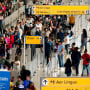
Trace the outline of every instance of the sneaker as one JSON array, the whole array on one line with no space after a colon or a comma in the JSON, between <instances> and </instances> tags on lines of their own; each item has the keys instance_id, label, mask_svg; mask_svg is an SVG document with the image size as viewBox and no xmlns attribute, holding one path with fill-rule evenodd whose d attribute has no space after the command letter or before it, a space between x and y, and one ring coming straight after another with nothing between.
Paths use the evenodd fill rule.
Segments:
<instances>
[{"instance_id":1,"label":"sneaker","mask_svg":"<svg viewBox=\"0 0 90 90\"><path fill-rule=\"evenodd\" d=\"M61 67L61 71L64 71L64 69L65 68Z\"/></svg>"},{"instance_id":2,"label":"sneaker","mask_svg":"<svg viewBox=\"0 0 90 90\"><path fill-rule=\"evenodd\" d=\"M90 74L86 75L89 77L90 77Z\"/></svg>"},{"instance_id":3,"label":"sneaker","mask_svg":"<svg viewBox=\"0 0 90 90\"><path fill-rule=\"evenodd\" d=\"M80 75L83 76L83 73Z\"/></svg>"}]
</instances>

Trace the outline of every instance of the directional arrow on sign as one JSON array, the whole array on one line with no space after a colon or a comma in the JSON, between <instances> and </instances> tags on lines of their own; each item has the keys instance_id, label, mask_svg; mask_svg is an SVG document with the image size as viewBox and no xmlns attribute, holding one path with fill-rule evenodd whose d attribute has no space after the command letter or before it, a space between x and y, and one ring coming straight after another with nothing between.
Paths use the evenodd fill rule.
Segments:
<instances>
[{"instance_id":1,"label":"directional arrow on sign","mask_svg":"<svg viewBox=\"0 0 90 90\"><path fill-rule=\"evenodd\" d=\"M42 37L38 38L41 39L42 39Z\"/></svg>"},{"instance_id":2,"label":"directional arrow on sign","mask_svg":"<svg viewBox=\"0 0 90 90\"><path fill-rule=\"evenodd\" d=\"M44 79L42 82L43 85L48 85L48 83L49 83L47 79Z\"/></svg>"},{"instance_id":3,"label":"directional arrow on sign","mask_svg":"<svg viewBox=\"0 0 90 90\"><path fill-rule=\"evenodd\" d=\"M34 5L33 7L32 5L32 9L35 9Z\"/></svg>"}]
</instances>

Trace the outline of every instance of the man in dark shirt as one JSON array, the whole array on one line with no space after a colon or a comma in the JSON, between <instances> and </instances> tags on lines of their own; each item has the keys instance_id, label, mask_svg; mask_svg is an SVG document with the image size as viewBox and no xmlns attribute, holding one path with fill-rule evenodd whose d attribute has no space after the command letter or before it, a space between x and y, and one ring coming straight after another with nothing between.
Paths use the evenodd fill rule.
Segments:
<instances>
[{"instance_id":1,"label":"man in dark shirt","mask_svg":"<svg viewBox=\"0 0 90 90\"><path fill-rule=\"evenodd\" d=\"M19 44L19 36L17 32L15 32L14 39L14 44Z\"/></svg>"},{"instance_id":2,"label":"man in dark shirt","mask_svg":"<svg viewBox=\"0 0 90 90\"><path fill-rule=\"evenodd\" d=\"M21 56L22 52L22 51L19 45L17 43L16 47L17 47L16 51L16 55L19 56Z\"/></svg>"},{"instance_id":3,"label":"man in dark shirt","mask_svg":"<svg viewBox=\"0 0 90 90\"><path fill-rule=\"evenodd\" d=\"M19 59L21 63L20 64L20 68L22 65L22 60L21 62L22 58L21 60L22 49L21 49L19 44L16 44L17 49L16 50L16 54L14 55L18 56L18 60Z\"/></svg>"},{"instance_id":4,"label":"man in dark shirt","mask_svg":"<svg viewBox=\"0 0 90 90\"><path fill-rule=\"evenodd\" d=\"M21 78L23 81L27 79L26 78L27 76L31 76L31 72L30 71L25 69L25 66L22 66L22 70L20 71L21 77Z\"/></svg>"}]
</instances>

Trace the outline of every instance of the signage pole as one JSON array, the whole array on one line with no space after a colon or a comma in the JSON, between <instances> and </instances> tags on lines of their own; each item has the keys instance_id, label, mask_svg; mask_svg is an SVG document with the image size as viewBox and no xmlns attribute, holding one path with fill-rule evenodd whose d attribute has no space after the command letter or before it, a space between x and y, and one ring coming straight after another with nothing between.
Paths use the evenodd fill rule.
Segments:
<instances>
[{"instance_id":1,"label":"signage pole","mask_svg":"<svg viewBox=\"0 0 90 90\"><path fill-rule=\"evenodd\" d=\"M45 41L43 36L43 71L44 73L45 63L45 42L44 44Z\"/></svg>"},{"instance_id":2,"label":"signage pole","mask_svg":"<svg viewBox=\"0 0 90 90\"><path fill-rule=\"evenodd\" d=\"M25 45L26 39L25 41L26 37L25 35L24 37L24 66L25 64Z\"/></svg>"},{"instance_id":3,"label":"signage pole","mask_svg":"<svg viewBox=\"0 0 90 90\"><path fill-rule=\"evenodd\" d=\"M78 0L78 4L80 5L80 0Z\"/></svg>"}]
</instances>

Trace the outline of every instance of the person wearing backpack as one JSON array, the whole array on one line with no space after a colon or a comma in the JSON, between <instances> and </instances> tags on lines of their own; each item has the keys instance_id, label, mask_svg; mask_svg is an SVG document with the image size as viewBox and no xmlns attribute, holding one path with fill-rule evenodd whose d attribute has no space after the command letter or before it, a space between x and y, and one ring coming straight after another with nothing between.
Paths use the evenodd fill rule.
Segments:
<instances>
[{"instance_id":1,"label":"person wearing backpack","mask_svg":"<svg viewBox=\"0 0 90 90\"><path fill-rule=\"evenodd\" d=\"M85 71L85 67L87 70L87 76L90 76L89 72L89 68L90 56L87 52L87 49L85 49L84 53L81 57L83 60L83 66L82 75L80 76L83 76Z\"/></svg>"},{"instance_id":2,"label":"person wearing backpack","mask_svg":"<svg viewBox=\"0 0 90 90\"><path fill-rule=\"evenodd\" d=\"M71 56L72 62L72 66L75 68L76 72L76 76L78 76L79 72L79 66L81 58L81 53L77 50L80 48L76 47L75 47L73 51Z\"/></svg>"},{"instance_id":3,"label":"person wearing backpack","mask_svg":"<svg viewBox=\"0 0 90 90\"><path fill-rule=\"evenodd\" d=\"M65 64L64 63L65 70L65 74L68 76L66 77L70 77L72 72L71 69L72 64L70 58L67 58L67 60Z\"/></svg>"},{"instance_id":4,"label":"person wearing backpack","mask_svg":"<svg viewBox=\"0 0 90 90\"><path fill-rule=\"evenodd\" d=\"M22 81L25 81L27 76L31 76L31 73L28 69L27 71L24 65L23 65L21 70L20 73Z\"/></svg>"},{"instance_id":5,"label":"person wearing backpack","mask_svg":"<svg viewBox=\"0 0 90 90\"><path fill-rule=\"evenodd\" d=\"M75 18L72 14L69 18L69 24L72 28L74 26L75 22Z\"/></svg>"}]
</instances>

